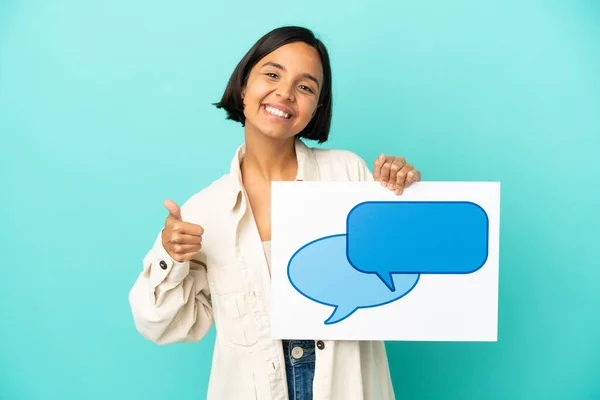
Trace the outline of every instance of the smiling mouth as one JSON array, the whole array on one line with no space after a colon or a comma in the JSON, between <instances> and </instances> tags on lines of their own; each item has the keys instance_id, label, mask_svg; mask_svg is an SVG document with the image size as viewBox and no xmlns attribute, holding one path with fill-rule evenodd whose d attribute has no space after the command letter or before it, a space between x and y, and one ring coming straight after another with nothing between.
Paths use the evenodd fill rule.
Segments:
<instances>
[{"instance_id":1,"label":"smiling mouth","mask_svg":"<svg viewBox=\"0 0 600 400\"><path fill-rule=\"evenodd\" d=\"M282 118L289 119L292 117L291 114L286 113L274 107L272 107L267 105L263 105L263 109L268 113L274 116L280 117Z\"/></svg>"}]
</instances>

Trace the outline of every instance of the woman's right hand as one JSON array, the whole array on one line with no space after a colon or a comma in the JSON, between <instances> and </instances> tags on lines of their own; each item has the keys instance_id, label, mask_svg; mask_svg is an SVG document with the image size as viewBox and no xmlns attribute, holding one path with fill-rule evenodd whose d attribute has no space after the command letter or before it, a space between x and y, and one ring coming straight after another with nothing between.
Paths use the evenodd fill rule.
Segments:
<instances>
[{"instance_id":1,"label":"woman's right hand","mask_svg":"<svg viewBox=\"0 0 600 400\"><path fill-rule=\"evenodd\" d=\"M163 203L169 212L169 214L166 219L164 228L162 232L162 243L164 248L175 261L182 262L193 260L201 248L202 236L205 230L199 225L182 221L180 207L174 201L168 200Z\"/></svg>"}]
</instances>

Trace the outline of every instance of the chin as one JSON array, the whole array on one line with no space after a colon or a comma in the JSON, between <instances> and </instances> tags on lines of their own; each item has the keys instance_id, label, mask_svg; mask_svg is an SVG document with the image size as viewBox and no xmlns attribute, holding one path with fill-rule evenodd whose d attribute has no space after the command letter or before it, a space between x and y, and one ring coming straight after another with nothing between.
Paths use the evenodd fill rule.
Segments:
<instances>
[{"instance_id":1,"label":"chin","mask_svg":"<svg viewBox=\"0 0 600 400\"><path fill-rule=\"evenodd\" d=\"M265 136L274 139L280 140L284 140L294 138L297 134L297 133L286 131L285 132L269 129L260 129L259 132L263 134Z\"/></svg>"},{"instance_id":2,"label":"chin","mask_svg":"<svg viewBox=\"0 0 600 400\"><path fill-rule=\"evenodd\" d=\"M262 120L258 121L251 121L248 119L246 119L248 125L253 127L252 131L256 132L260 135L267 137L271 139L280 140L288 140L296 137L298 133L291 125L285 126L280 123L274 123L270 121L266 121Z\"/></svg>"}]
</instances>

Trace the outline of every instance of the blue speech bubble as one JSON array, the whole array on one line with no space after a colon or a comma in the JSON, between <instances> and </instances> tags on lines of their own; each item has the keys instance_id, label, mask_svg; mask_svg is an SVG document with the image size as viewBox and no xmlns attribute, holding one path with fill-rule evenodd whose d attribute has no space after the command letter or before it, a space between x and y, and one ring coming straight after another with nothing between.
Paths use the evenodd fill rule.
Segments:
<instances>
[{"instance_id":1,"label":"blue speech bubble","mask_svg":"<svg viewBox=\"0 0 600 400\"><path fill-rule=\"evenodd\" d=\"M390 303L403 297L415 287L419 279L419 274L397 274L391 277L395 292L390 292L377 276L373 274L360 272L349 263L346 254L346 244L347 239L345 234L326 236L305 245L295 252L288 264L288 279L297 291L309 299L321 304L335 307L334 311L324 323L328 325L337 323L347 318L357 310L363 308L375 307Z\"/></svg>"},{"instance_id":2,"label":"blue speech bubble","mask_svg":"<svg viewBox=\"0 0 600 400\"><path fill-rule=\"evenodd\" d=\"M468 274L476 271L484 265L488 256L488 236L489 220L486 212L476 203L461 201L429 201L423 202L394 201L390 202L365 202L357 205L348 213L346 238L347 242L347 261L358 271L379 277L392 292L403 289L397 287L395 274Z\"/></svg>"}]
</instances>

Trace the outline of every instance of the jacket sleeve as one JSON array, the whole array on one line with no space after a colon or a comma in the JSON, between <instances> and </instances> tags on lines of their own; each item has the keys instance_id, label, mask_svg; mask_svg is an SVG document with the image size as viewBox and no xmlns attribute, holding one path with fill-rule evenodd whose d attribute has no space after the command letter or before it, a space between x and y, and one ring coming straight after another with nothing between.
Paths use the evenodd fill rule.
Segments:
<instances>
[{"instance_id":1,"label":"jacket sleeve","mask_svg":"<svg viewBox=\"0 0 600 400\"><path fill-rule=\"evenodd\" d=\"M356 162L357 164L359 181L375 182L374 181L374 179L372 171L371 171L362 157L356 156Z\"/></svg>"},{"instance_id":2,"label":"jacket sleeve","mask_svg":"<svg viewBox=\"0 0 600 400\"><path fill-rule=\"evenodd\" d=\"M143 270L138 276L129 294L129 300L136 328L141 335L155 343L162 344L197 341L201 340L211 328L214 321L207 279L206 258L202 252L191 262L178 262L171 258L164 248L159 234L152 248L143 259Z\"/></svg>"}]
</instances>

